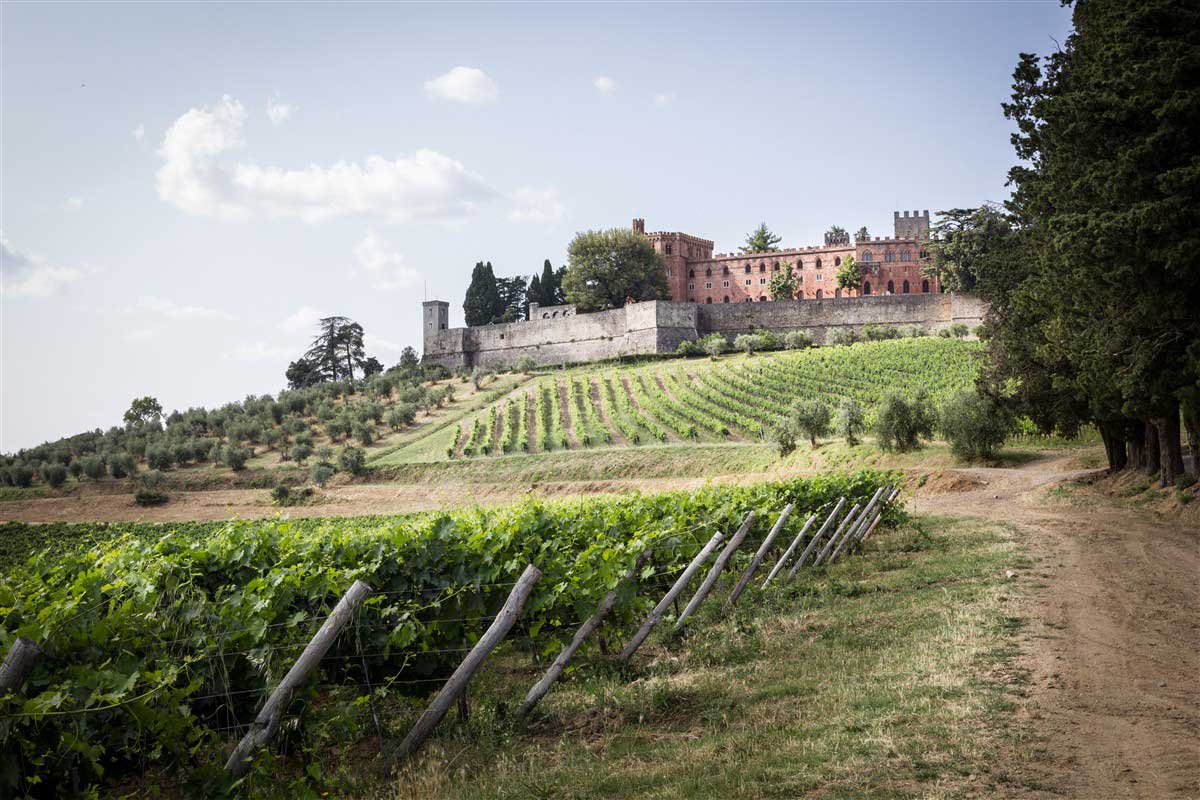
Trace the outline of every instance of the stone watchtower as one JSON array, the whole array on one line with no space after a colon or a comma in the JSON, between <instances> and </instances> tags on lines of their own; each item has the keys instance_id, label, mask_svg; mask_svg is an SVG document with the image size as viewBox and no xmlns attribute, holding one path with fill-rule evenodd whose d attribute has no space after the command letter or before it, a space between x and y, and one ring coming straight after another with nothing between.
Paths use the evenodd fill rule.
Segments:
<instances>
[{"instance_id":1,"label":"stone watchtower","mask_svg":"<svg viewBox=\"0 0 1200 800\"><path fill-rule=\"evenodd\" d=\"M900 211L894 211L894 236L898 239L928 239L930 231L930 217L928 209L921 212L915 210L911 212L905 210L902 217Z\"/></svg>"},{"instance_id":2,"label":"stone watchtower","mask_svg":"<svg viewBox=\"0 0 1200 800\"><path fill-rule=\"evenodd\" d=\"M440 331L446 331L449 327L449 303L445 301L435 300L423 302L423 322L422 326L423 334L424 351L428 353L431 349L431 340L435 339Z\"/></svg>"}]
</instances>

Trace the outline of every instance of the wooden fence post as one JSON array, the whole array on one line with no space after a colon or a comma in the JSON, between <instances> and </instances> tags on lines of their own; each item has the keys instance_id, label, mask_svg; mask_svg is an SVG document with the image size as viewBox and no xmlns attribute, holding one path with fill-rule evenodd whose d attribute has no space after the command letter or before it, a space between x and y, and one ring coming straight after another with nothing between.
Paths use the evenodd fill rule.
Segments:
<instances>
[{"instance_id":1,"label":"wooden fence post","mask_svg":"<svg viewBox=\"0 0 1200 800\"><path fill-rule=\"evenodd\" d=\"M0 666L0 693L11 691L18 691L27 677L44 655L44 650L31 639L21 636L14 640L8 652Z\"/></svg>"},{"instance_id":2,"label":"wooden fence post","mask_svg":"<svg viewBox=\"0 0 1200 800\"><path fill-rule=\"evenodd\" d=\"M520 716L527 715L548 692L555 681L560 677L568 662L592 633L598 629L615 604L618 592L622 584L635 580L649 559L652 551L648 549L642 553L633 566L623 577L618 585L605 594L593 615L579 628L572 640L563 650L540 680L530 689L519 711Z\"/></svg>"},{"instance_id":3,"label":"wooden fence post","mask_svg":"<svg viewBox=\"0 0 1200 800\"><path fill-rule=\"evenodd\" d=\"M864 523L870 519L880 498L881 498L887 487L880 486L870 500L868 504L854 524L850 525L830 557L828 563L832 563L837 560L840 554L846 546L853 538L856 532Z\"/></svg>"},{"instance_id":4,"label":"wooden fence post","mask_svg":"<svg viewBox=\"0 0 1200 800\"><path fill-rule=\"evenodd\" d=\"M629 660L660 620L670 605L683 590L694 574L725 537L719 532L713 535L688 566L652 611L638 631L618 655L618 660L623 662Z\"/></svg>"},{"instance_id":5,"label":"wooden fence post","mask_svg":"<svg viewBox=\"0 0 1200 800\"><path fill-rule=\"evenodd\" d=\"M247 770L253 752L273 738L296 691L300 689L372 589L360 580L356 580L343 596L275 690L270 696L251 725L250 729L236 747L224 767L235 778L241 778Z\"/></svg>"},{"instance_id":6,"label":"wooden fence post","mask_svg":"<svg viewBox=\"0 0 1200 800\"><path fill-rule=\"evenodd\" d=\"M789 571L785 580L785 584L790 583L794 578L799 569L805 564L809 556L819 544L824 534L832 524L836 521L838 514L845 504L845 497L841 497L818 531L811 539L794 566ZM793 548L799 541L793 543Z\"/></svg>"},{"instance_id":7,"label":"wooden fence post","mask_svg":"<svg viewBox=\"0 0 1200 800\"><path fill-rule=\"evenodd\" d=\"M731 557L748 533L757 517L756 512L751 511L717 558L712 568L676 622L673 630L677 632L682 629L684 622L700 605L710 592Z\"/></svg>"},{"instance_id":8,"label":"wooden fence post","mask_svg":"<svg viewBox=\"0 0 1200 800\"><path fill-rule=\"evenodd\" d=\"M843 519L829 539L817 554L813 561L814 566L820 565L839 539L843 531L853 522L857 519L857 515L861 510L861 506L856 503L850 510L845 518Z\"/></svg>"},{"instance_id":9,"label":"wooden fence post","mask_svg":"<svg viewBox=\"0 0 1200 800\"><path fill-rule=\"evenodd\" d=\"M488 629L449 678L400 744L398 751L399 757L405 757L415 752L440 722L466 688L474 674L494 649L504 638L520 617L536 583L540 578L542 573L532 565L527 566L507 598L504 605Z\"/></svg>"},{"instance_id":10,"label":"wooden fence post","mask_svg":"<svg viewBox=\"0 0 1200 800\"><path fill-rule=\"evenodd\" d=\"M881 521L882 515L877 515L876 517L869 526L863 535L860 541L865 541L871 534L875 529L879 522Z\"/></svg>"},{"instance_id":11,"label":"wooden fence post","mask_svg":"<svg viewBox=\"0 0 1200 800\"><path fill-rule=\"evenodd\" d=\"M773 545L776 538L782 530L794 508L794 504L789 503L782 512L766 538L765 538L746 569L732 591L724 605L725 610L732 608L736 603L753 575ZM810 517L807 524L811 524L813 517Z\"/></svg>"}]
</instances>

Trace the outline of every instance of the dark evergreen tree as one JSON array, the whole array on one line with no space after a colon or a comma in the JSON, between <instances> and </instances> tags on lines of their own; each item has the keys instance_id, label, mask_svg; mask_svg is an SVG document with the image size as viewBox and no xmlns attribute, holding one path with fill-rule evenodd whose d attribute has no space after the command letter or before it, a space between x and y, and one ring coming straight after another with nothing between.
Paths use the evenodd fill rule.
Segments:
<instances>
[{"instance_id":1,"label":"dark evergreen tree","mask_svg":"<svg viewBox=\"0 0 1200 800\"><path fill-rule=\"evenodd\" d=\"M477 262L473 270L470 284L467 290L463 306L466 325L473 326L489 324L503 315L504 309L491 262Z\"/></svg>"},{"instance_id":2,"label":"dark evergreen tree","mask_svg":"<svg viewBox=\"0 0 1200 800\"><path fill-rule=\"evenodd\" d=\"M313 362L303 357L290 363L285 374L290 389L301 389L321 383L324 379L321 368Z\"/></svg>"},{"instance_id":3,"label":"dark evergreen tree","mask_svg":"<svg viewBox=\"0 0 1200 800\"><path fill-rule=\"evenodd\" d=\"M535 274L530 280L527 290L527 308L529 303L533 303L542 304L541 282L539 276Z\"/></svg>"},{"instance_id":4,"label":"dark evergreen tree","mask_svg":"<svg viewBox=\"0 0 1200 800\"><path fill-rule=\"evenodd\" d=\"M497 287L502 310L499 316L495 317L491 322L514 322L525 318L525 311L527 292L526 279L520 276L508 278L497 278Z\"/></svg>"}]
</instances>

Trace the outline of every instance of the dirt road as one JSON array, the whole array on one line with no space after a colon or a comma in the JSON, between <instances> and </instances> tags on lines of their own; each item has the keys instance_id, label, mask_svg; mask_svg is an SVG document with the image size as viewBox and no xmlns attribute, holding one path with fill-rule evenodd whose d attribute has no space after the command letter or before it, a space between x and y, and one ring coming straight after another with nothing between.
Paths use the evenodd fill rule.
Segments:
<instances>
[{"instance_id":1,"label":"dirt road","mask_svg":"<svg viewBox=\"0 0 1200 800\"><path fill-rule=\"evenodd\" d=\"M1028 670L1030 695L1024 709L1045 753L1018 770L1018 787L1012 796L1100 798L1200 798L1200 528L1194 521L1158 520L1152 512L1121 509L1097 492L1079 491L1075 499L1050 498L1046 490L1058 481L1080 474L1067 471L1065 458L1037 462L1018 469L982 469L961 471L983 483L971 491L917 496L917 511L982 516L1013 523L1030 549L1036 565L1016 580L1028 583L1020 615L1030 622L1022 637L1020 666Z\"/></svg>"}]
</instances>

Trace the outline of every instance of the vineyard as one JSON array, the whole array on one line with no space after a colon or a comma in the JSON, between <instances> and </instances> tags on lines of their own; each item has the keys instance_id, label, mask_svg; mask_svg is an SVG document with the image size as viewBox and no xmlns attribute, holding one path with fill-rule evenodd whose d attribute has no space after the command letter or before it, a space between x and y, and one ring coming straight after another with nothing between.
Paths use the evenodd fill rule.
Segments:
<instances>
[{"instance_id":1,"label":"vineyard","mask_svg":"<svg viewBox=\"0 0 1200 800\"><path fill-rule=\"evenodd\" d=\"M741 523L746 542L730 567L744 568L785 505L796 507L778 541L784 544L821 514L835 520L838 508L863 507L897 476L867 471L749 486L554 504L531 500L503 509L343 520L285 520L91 530L92 526L58 526L43 550L8 568L0 582L0 649L8 650L19 636L40 644L45 654L18 693L0 697L0 782L5 792L52 796L151 768L176 772L183 782L217 774L226 755L346 589L359 579L371 587L367 600L321 662L319 671L289 707L301 722L310 707L342 707L349 719L360 719L389 698L398 714L411 714L415 700L436 689L475 644L529 564L542 573L505 648L533 659L557 653L609 590L621 589L604 627L608 638L625 638L714 533L730 536ZM537 443L560 435L547 382L524 412L536 421ZM833 537L815 550L821 532L808 531L808 553L836 556ZM494 427L484 428L481 447L501 440L501 413L496 411ZM897 519L897 508L884 501L878 507L885 521ZM573 402L588 407L582 382ZM560 383L571 401L569 377Z\"/></svg>"},{"instance_id":2,"label":"vineyard","mask_svg":"<svg viewBox=\"0 0 1200 800\"><path fill-rule=\"evenodd\" d=\"M722 359L674 360L636 367L580 368L533 380L497 402L437 434L446 459L660 443L763 441L776 420L799 398L817 398L834 407L841 398L853 398L870 412L888 390L914 394L923 388L935 401L974 382L979 344L950 339L919 338L858 343L854 345ZM397 447L374 459L374 465L415 461L415 455Z\"/></svg>"}]
</instances>

